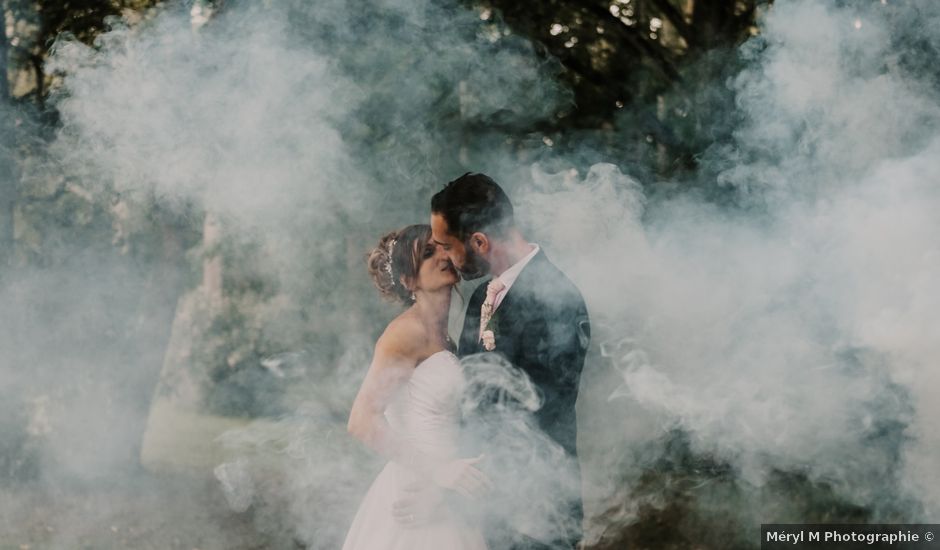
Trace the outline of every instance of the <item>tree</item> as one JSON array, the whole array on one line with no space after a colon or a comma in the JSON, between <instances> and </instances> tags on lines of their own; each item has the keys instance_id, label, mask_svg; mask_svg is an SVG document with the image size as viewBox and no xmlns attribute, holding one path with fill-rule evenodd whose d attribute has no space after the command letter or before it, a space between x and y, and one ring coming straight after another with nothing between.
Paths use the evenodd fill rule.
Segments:
<instances>
[{"instance_id":1,"label":"tree","mask_svg":"<svg viewBox=\"0 0 940 550\"><path fill-rule=\"evenodd\" d=\"M6 36L2 47L9 50L3 61L12 64L9 68L15 75L14 79L22 84L14 92L18 98L31 98L39 107L41 111L45 109L45 100L47 95L50 75L45 73L44 64L57 37L64 34L70 35L88 44L92 44L96 36L107 28L109 18L146 9L158 3L152 0L72 0L65 2L50 0L7 0L3 6L4 15L13 30L12 36Z\"/></svg>"},{"instance_id":2,"label":"tree","mask_svg":"<svg viewBox=\"0 0 940 550\"><path fill-rule=\"evenodd\" d=\"M759 7L770 2L763 0L555 0L536 3L522 3L509 0L466 1L482 10L481 17L490 20L501 19L514 31L540 45L546 55L556 58L564 65L563 78L574 93L574 108L559 115L544 131L558 134L587 129L602 129L617 137L606 142L612 157L643 159L644 153L633 153L638 146L662 173L693 166L692 158L700 146L695 136L684 136L675 129L708 112L710 106L695 98L701 85L715 80L723 72L736 46L756 31L755 20ZM707 57L722 53L721 59L708 61Z\"/></svg>"}]
</instances>

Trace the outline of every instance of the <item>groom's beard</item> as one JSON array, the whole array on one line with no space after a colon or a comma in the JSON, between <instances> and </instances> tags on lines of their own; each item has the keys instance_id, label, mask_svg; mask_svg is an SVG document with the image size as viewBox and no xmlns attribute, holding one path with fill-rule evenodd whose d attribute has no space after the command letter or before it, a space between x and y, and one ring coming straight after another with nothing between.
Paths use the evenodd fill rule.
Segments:
<instances>
[{"instance_id":1,"label":"groom's beard","mask_svg":"<svg viewBox=\"0 0 940 550\"><path fill-rule=\"evenodd\" d=\"M488 261L481 256L474 252L470 246L465 247L466 252L464 265L458 268L461 278L466 281L475 280L489 273L490 271L490 265Z\"/></svg>"}]
</instances>

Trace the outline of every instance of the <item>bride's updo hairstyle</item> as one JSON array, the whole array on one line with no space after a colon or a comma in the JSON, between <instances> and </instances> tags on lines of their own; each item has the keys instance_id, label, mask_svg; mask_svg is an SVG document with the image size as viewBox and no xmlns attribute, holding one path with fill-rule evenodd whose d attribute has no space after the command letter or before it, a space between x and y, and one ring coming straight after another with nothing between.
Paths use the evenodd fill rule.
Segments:
<instances>
[{"instance_id":1,"label":"bride's updo hairstyle","mask_svg":"<svg viewBox=\"0 0 940 550\"><path fill-rule=\"evenodd\" d=\"M368 254L367 261L368 269L373 281L383 298L405 305L413 303L412 296L414 292L401 282L409 283L416 280L423 259L423 252L431 236L430 226L425 224L415 224L384 235L377 246Z\"/></svg>"}]
</instances>

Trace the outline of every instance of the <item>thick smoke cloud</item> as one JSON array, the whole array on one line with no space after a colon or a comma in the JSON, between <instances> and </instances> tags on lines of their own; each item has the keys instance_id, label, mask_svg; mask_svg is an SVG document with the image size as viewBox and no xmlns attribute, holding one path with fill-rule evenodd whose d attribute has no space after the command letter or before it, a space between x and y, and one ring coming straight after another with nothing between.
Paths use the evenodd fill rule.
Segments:
<instances>
[{"instance_id":1,"label":"thick smoke cloud","mask_svg":"<svg viewBox=\"0 0 940 550\"><path fill-rule=\"evenodd\" d=\"M537 168L516 175L526 182L523 204L531 223L581 285L600 326L601 355L619 371L620 387L609 396L617 409L598 407L590 418L617 424L599 445L625 458L618 462L636 486L660 455L648 452L672 429L686 433L693 453L729 466L738 486L755 501L780 472L796 473L811 483L830 488L838 499L870 511L869 519L926 519L936 514L936 436L936 316L937 224L937 92L933 74L918 70L916 48L936 32L903 10L919 9L925 21L937 17L934 5L901 8L842 9L811 2L778 2L762 22L762 35L741 47L747 67L727 85L737 99L739 125L730 144L716 145L703 158L703 171L714 171L738 207L721 209L687 196L652 201L645 198L638 184L611 165L595 165L583 177L575 171L547 175ZM663 508L662 495L628 494L620 517L630 523L643 505ZM751 515L745 506L731 514L742 530L768 517ZM780 500L773 517L806 518ZM609 477L598 476L598 486L616 486Z\"/></svg>"},{"instance_id":2,"label":"thick smoke cloud","mask_svg":"<svg viewBox=\"0 0 940 550\"><path fill-rule=\"evenodd\" d=\"M267 544L333 548L340 544L355 507L375 473L376 460L344 432L346 414L368 364L374 337L394 312L380 307L361 258L383 231L426 219L430 190L456 171L461 148L473 145L459 133L461 125L499 119L500 124L525 125L564 104L567 96L552 79L556 64L538 58L531 45L481 23L479 13L433 3L379 4L364 10L346 3L231 4L199 28L181 6L168 6L133 28L118 22L90 48L63 36L46 69L66 75L53 97L62 125L35 176L68 181L66 190L90 203L109 203L115 226L61 240L63 263L50 266L44 278L26 271L19 286L7 285L10 344L36 356L7 355L3 375L28 396L15 402L23 419L9 430L37 460L31 477L54 493L65 483L117 483L128 490L162 481L132 470L139 455L148 469L215 472L214 486L195 484L183 492L177 531L200 548L230 548L232 537L219 537L221 519L200 527L193 521L226 504ZM135 256L141 237L163 230L166 242L188 247L183 265L163 265L164 258ZM72 515L52 523L48 543L67 545L86 529ZM115 504L92 523L130 521ZM40 302L51 312L34 323L22 323L27 311ZM15 375L20 362L41 364L44 375ZM205 363L205 348L221 354L221 369ZM152 211L170 213L162 226L150 218ZM80 343L91 351L87 359L73 350ZM151 330L127 334L129 322ZM194 226L203 230L195 242L187 232ZM163 364L145 364L142 357L163 358ZM266 417L251 423L240 417L259 414ZM115 244L125 256L106 253Z\"/></svg>"},{"instance_id":3,"label":"thick smoke cloud","mask_svg":"<svg viewBox=\"0 0 940 550\"><path fill-rule=\"evenodd\" d=\"M647 483L669 452L669 434L682 433L691 454L706 458L737 489L718 506L744 530L769 519L805 520L804 509L780 497L765 518L755 505L785 472L827 490L833 499L870 510L869 519L927 520L940 509L935 463L940 454L935 403L940 252L937 235L938 82L922 52L937 51L940 11L930 2L855 7L794 0L776 2L761 23L761 34L740 48L745 69L725 85L736 100L733 112L715 113L716 123L737 120L732 142L713 145L699 160L732 200L719 206L688 193L661 198L614 164L583 165L587 150L533 164L521 163L484 132L466 136L461 125L524 127L563 108L569 100L553 79L556 66L496 26L480 26L479 14L435 3L383 2L362 11L346 2L231 4L197 31L184 11L172 6L134 28L116 27L93 49L63 39L50 65L66 74L56 100L63 125L39 173L61 173L80 195L119 195L129 233L147 229L134 206L155 204L184 218L205 216L223 238L191 247L192 263L224 255L224 272L246 274L273 291L253 295L254 321L270 344L262 364L294 389L271 415L221 437L214 484L179 507L181 531L204 548L232 547L234 539L199 511L226 503L275 546L297 541L315 549L337 547L378 463L343 432L344 416L368 362L371 343L392 311L380 308L357 258L384 230L425 219L430 192L462 171L459 163L473 157L511 192L527 232L581 288L592 316L595 338L579 404L587 515L615 509L592 522L589 539L627 527L647 508L665 508L669 499ZM3 281L5 353L0 368L5 386L29 396L15 415L28 430L2 429L26 442L16 451L40 457L42 481L57 490L59 477L98 486L136 449L160 366L135 371L140 342L171 343L158 394L185 411L200 404L198 390L207 378L183 352L188 329L210 308L191 267L173 266L154 276L158 261L117 260L89 243L97 233L61 238L63 255L79 258ZM69 516L54 525L57 547L64 547L87 518ZM693 489L703 513L729 484L706 481ZM176 312L156 305L182 283L158 284L171 275L189 284ZM540 441L521 415L506 421L507 433ZM546 444L534 474L562 469ZM46 392L82 379L68 391Z\"/></svg>"}]
</instances>

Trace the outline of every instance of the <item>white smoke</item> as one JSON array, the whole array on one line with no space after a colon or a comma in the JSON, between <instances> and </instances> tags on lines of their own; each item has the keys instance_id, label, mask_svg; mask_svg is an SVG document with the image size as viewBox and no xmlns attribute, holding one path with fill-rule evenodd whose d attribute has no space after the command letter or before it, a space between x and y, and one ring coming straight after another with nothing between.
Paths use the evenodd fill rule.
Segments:
<instances>
[{"instance_id":1,"label":"white smoke","mask_svg":"<svg viewBox=\"0 0 940 550\"><path fill-rule=\"evenodd\" d=\"M217 217L236 248L260 243L261 254L230 255L278 289L259 316L269 338L299 349L312 331L346 352L334 358L313 347L295 366L317 382L294 413L229 433L221 443L235 455L220 460L218 497L251 518L255 530L276 539L281 531L314 548L336 547L378 464L343 433L344 415L368 362L368 349L391 310L378 310L362 265L347 263L347 250L364 251L382 231L426 219L430 192L463 171L457 157L487 158L489 165L467 168L488 172L509 189L529 235L580 286L592 316L595 342L579 405L587 514L621 497L622 515L597 522L596 531L625 526L638 517L632 484L655 464L663 434L681 428L694 452L729 465L736 481L759 490L776 471L790 471L829 485L841 500L875 510L896 510L898 499L913 498L909 520L929 517L940 509L935 463L940 450L935 402L940 251L937 244L938 91L915 70L899 31L936 44L937 9L927 1L913 9L876 5L866 10L792 0L776 2L761 25L762 35L741 47L746 67L728 86L735 99L741 122L731 143L717 144L700 159L732 197L733 207L710 204L687 194L660 200L612 163L556 172L543 165L521 165L496 144L461 135L461 123L510 122L524 127L568 101L552 78L555 65L539 59L525 42L502 34L497 48L477 39L478 15L421 2L380 3L377 18L338 2L231 5L195 32L183 10L168 9L137 27L113 29L93 49L62 40L49 67L66 73L56 102L63 122L46 170L61 172L90 194L118 193L124 200ZM118 417L151 388L153 380L113 381L107 375L133 364L133 349L122 358L100 357L101 380L83 386L79 398L51 406L55 437L39 453L69 465L71 473L100 480L125 450L112 433L82 443L79 428L101 426L100 409L115 401ZM126 306L147 283L146 268L130 277L103 260L66 281L47 301L53 313L30 325L9 314L10 346L44 346L42 322L65 318L67 326L108 324L107 291L94 281L131 281L114 301ZM31 361L49 366L41 382L74 376L68 339L42 353L6 356L4 379L28 384L17 365ZM58 285L26 276L27 294L10 285L1 297L11 313L31 310L16 299ZM82 523L73 516L58 527L67 533ZM666 505L666 495L656 495L643 504ZM111 341L92 334L90 348ZM550 449L536 463L551 465Z\"/></svg>"},{"instance_id":2,"label":"white smoke","mask_svg":"<svg viewBox=\"0 0 940 550\"><path fill-rule=\"evenodd\" d=\"M148 230L144 212L151 208L181 213L183 224L203 226L203 242L187 252L193 268L202 270L202 285L197 276L179 302L143 446L144 463L183 466L215 457L216 495L273 544L287 544L294 539L312 548L334 548L340 543L357 504L374 475L376 459L345 433L346 413L369 362L368 350L392 309L381 310L360 258L385 230L426 220L430 190L457 170L459 125L498 117L501 123L522 124L551 114L567 97L552 79L557 64L539 59L530 44L502 32L481 40L479 14L430 2L387 3L366 14L343 2L231 5L195 25L180 6L169 5L133 28L117 23L91 48L67 37L60 38L46 70L65 75L53 98L62 122L44 171L64 173L75 190L90 198L113 200L119 227L117 243ZM95 480L113 473L113 464L130 462L143 422L137 409L120 426L127 433L91 437L106 424L98 406L124 390L103 385L63 404L42 450L77 478ZM263 356L241 382L255 390L252 403L235 396L212 394L238 415L248 406L284 413L250 423L197 410L207 401L199 392L212 378L194 351L227 345L216 335L201 337L200 323L212 326L212 315L240 308L247 327L233 329L233 348L222 357L233 368L254 352ZM117 270L107 257L57 291L55 306L71 315L94 314L87 339L108 350L97 330L109 316L120 319L132 298L121 294L113 312L94 304L68 303L68 297ZM219 300L199 295L220 274L216 286L246 285L239 303L223 292ZM140 408L146 409L156 381L152 377L133 386ZM131 357L124 363L102 359L102 374L144 368ZM51 356L70 356L64 341L41 356L55 379L63 368L51 366ZM205 441L204 427L235 427L216 442ZM81 257L88 243L78 239L64 247ZM81 529L71 520L54 526L64 534ZM21 341L32 346L38 336L30 331ZM275 396L264 384L287 389ZM224 545L210 536L204 547ZM85 447L102 452L74 454ZM515 433L532 429L522 422Z\"/></svg>"},{"instance_id":3,"label":"white smoke","mask_svg":"<svg viewBox=\"0 0 940 550\"><path fill-rule=\"evenodd\" d=\"M762 23L762 35L741 49L749 65L730 85L744 120L730 145L716 145L702 161L719 168L719 184L730 186L739 208L721 208L686 197L649 201L634 181L610 165L595 165L583 176L575 170L547 175L537 165L529 175L516 173L524 182L522 206L529 224L586 293L604 360L618 370L621 384L606 407L589 397L582 424L616 423L620 428L602 428L599 447L622 455L635 481L651 464L641 451L677 427L689 434L692 451L730 465L744 484L760 489L773 471L795 472L834 488L839 498L874 511L874 517L930 518L940 502L936 486L937 426L937 347L938 243L938 113L937 92L900 65L906 45L892 40L892 18L874 9L863 14L810 2L777 2ZM624 474L618 470L611 479L596 471L601 492ZM613 383L607 373L594 375L596 392ZM628 494L623 522L637 519Z\"/></svg>"}]
</instances>

